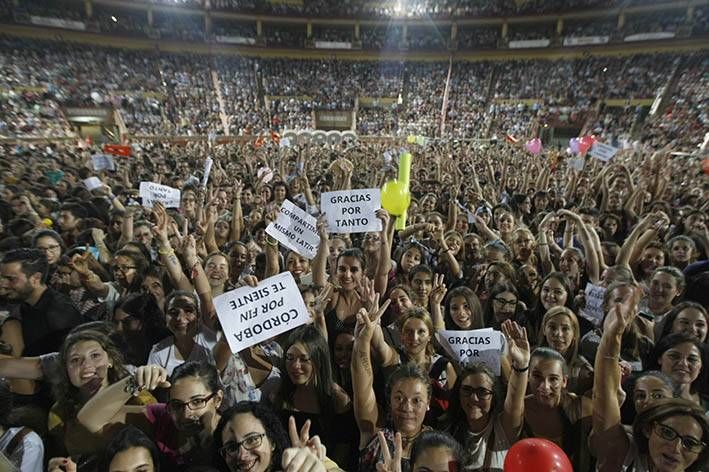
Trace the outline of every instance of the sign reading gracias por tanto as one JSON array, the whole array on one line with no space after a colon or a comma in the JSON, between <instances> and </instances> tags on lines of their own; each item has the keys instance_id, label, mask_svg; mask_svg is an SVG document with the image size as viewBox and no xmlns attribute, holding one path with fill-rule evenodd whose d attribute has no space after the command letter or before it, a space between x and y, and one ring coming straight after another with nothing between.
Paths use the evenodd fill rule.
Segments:
<instances>
[{"instance_id":1,"label":"sign reading gracias por tanto","mask_svg":"<svg viewBox=\"0 0 709 472\"><path fill-rule=\"evenodd\" d=\"M159 202L166 208L180 208L180 203L181 193L179 189L174 188L152 182L141 182L139 188L139 195L142 200L142 205L147 208L152 208L155 202Z\"/></svg>"},{"instance_id":2,"label":"sign reading gracias por tanto","mask_svg":"<svg viewBox=\"0 0 709 472\"><path fill-rule=\"evenodd\" d=\"M440 330L436 333L436 337L440 344L453 360L457 361L462 365L470 365L478 363L484 364L490 368L496 376L500 376L500 360L503 350L502 333L491 328L465 331L445 330Z\"/></svg>"},{"instance_id":3,"label":"sign reading gracias por tanto","mask_svg":"<svg viewBox=\"0 0 709 472\"><path fill-rule=\"evenodd\" d=\"M321 197L321 211L326 215L328 232L333 233L361 233L382 230L382 221L376 217L376 212L381 206L381 189L360 189L355 190L324 192Z\"/></svg>"},{"instance_id":4,"label":"sign reading gracias por tanto","mask_svg":"<svg viewBox=\"0 0 709 472\"><path fill-rule=\"evenodd\" d=\"M315 257L320 241L317 231L317 220L288 200L284 200L279 213L275 222L270 223L266 229L266 233L278 241L286 247L307 258L312 259Z\"/></svg>"},{"instance_id":5,"label":"sign reading gracias por tanto","mask_svg":"<svg viewBox=\"0 0 709 472\"><path fill-rule=\"evenodd\" d=\"M260 282L256 287L244 286L216 297L214 303L225 337L233 354L237 353L256 344L307 323L311 319L296 283L290 272L284 272Z\"/></svg>"}]
</instances>

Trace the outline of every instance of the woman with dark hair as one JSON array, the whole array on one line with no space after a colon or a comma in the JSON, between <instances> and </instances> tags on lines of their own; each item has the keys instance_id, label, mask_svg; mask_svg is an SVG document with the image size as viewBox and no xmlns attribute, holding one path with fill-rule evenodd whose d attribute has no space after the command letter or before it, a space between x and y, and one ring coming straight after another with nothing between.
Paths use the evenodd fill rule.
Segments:
<instances>
[{"instance_id":1,"label":"woman with dark hair","mask_svg":"<svg viewBox=\"0 0 709 472\"><path fill-rule=\"evenodd\" d=\"M240 402L224 412L214 434L215 447L230 472L267 472L280 469L286 472L318 472L328 470L341 470L326 457L323 448L319 446L320 437L311 437L307 428L297 431L293 420L289 420L289 434L285 431L277 415L265 403L249 402Z\"/></svg>"},{"instance_id":2,"label":"woman with dark hair","mask_svg":"<svg viewBox=\"0 0 709 472\"><path fill-rule=\"evenodd\" d=\"M476 364L464 367L451 393L451 401L450 406L444 417L444 426L463 446L463 454L462 469L495 471L502 470L507 451L518 438L521 432L524 418L524 398L526 390L530 351L525 329L509 319L503 323L502 330L508 342L508 354L512 367L504 399L499 380L490 369L482 364Z\"/></svg>"},{"instance_id":3,"label":"woman with dark hair","mask_svg":"<svg viewBox=\"0 0 709 472\"><path fill-rule=\"evenodd\" d=\"M77 416L80 423L91 433L100 437L110 437L118 425L131 424L139 428L153 438L164 458L166 466L172 469L211 464L216 451L213 442L213 434L220 420L219 409L222 403L223 395L217 370L213 365L188 362L177 367L169 378L165 369L156 365L140 366L133 375L129 375L98 394L85 404ZM169 388L168 402L144 406L130 406L125 404L138 392L155 390L157 388Z\"/></svg>"},{"instance_id":4,"label":"woman with dark hair","mask_svg":"<svg viewBox=\"0 0 709 472\"><path fill-rule=\"evenodd\" d=\"M679 397L693 402L704 407L705 409L709 408L709 396L707 396L703 347L694 336L683 333L669 334L658 341L644 365L646 369L659 370L673 379L679 390Z\"/></svg>"},{"instance_id":5,"label":"woman with dark hair","mask_svg":"<svg viewBox=\"0 0 709 472\"><path fill-rule=\"evenodd\" d=\"M32 238L32 247L41 250L46 256L50 267L48 277L51 278L53 270L66 249L64 242L61 236L55 231L46 229L46 230L37 231Z\"/></svg>"},{"instance_id":6,"label":"woman with dark hair","mask_svg":"<svg viewBox=\"0 0 709 472\"><path fill-rule=\"evenodd\" d=\"M544 314L550 309L557 306L564 306L574 311L573 301L574 297L570 281L564 273L560 272L552 272L543 279L540 285L540 291L539 296L534 307L530 310L527 327L529 331L531 339L538 339Z\"/></svg>"},{"instance_id":7,"label":"woman with dark hair","mask_svg":"<svg viewBox=\"0 0 709 472\"><path fill-rule=\"evenodd\" d=\"M678 301L685 287L685 278L682 272L677 268L670 266L663 266L655 269L649 279L647 296L641 300L641 306L646 308L649 313L656 322L660 322L672 308L674 304Z\"/></svg>"},{"instance_id":8,"label":"woman with dark hair","mask_svg":"<svg viewBox=\"0 0 709 472\"><path fill-rule=\"evenodd\" d=\"M474 291L467 287L458 287L451 290L447 295L445 299L444 312L444 317L445 329L452 330L465 330L480 329L484 327L482 307L478 298Z\"/></svg>"},{"instance_id":9,"label":"woman with dark hair","mask_svg":"<svg viewBox=\"0 0 709 472\"><path fill-rule=\"evenodd\" d=\"M706 308L700 304L690 301L686 301L675 305L671 311L658 323L655 324L655 339L661 339L670 334L679 333L684 333L694 336L701 343L706 343L709 323L709 315Z\"/></svg>"},{"instance_id":10,"label":"woman with dark hair","mask_svg":"<svg viewBox=\"0 0 709 472\"><path fill-rule=\"evenodd\" d=\"M660 399L673 398L677 397L679 393L677 386L669 376L659 371L644 371L633 375L623 382L623 390L630 395L629 401L624 402L621 408L622 420L622 424L632 424L637 414L643 411Z\"/></svg>"},{"instance_id":11,"label":"woman with dark hair","mask_svg":"<svg viewBox=\"0 0 709 472\"><path fill-rule=\"evenodd\" d=\"M486 301L483 313L486 327L491 327L495 329L499 329L504 321L509 320L515 321L521 325L526 327L526 319L523 306L519 298L518 292L513 284L507 282L495 285L490 289L488 301Z\"/></svg>"},{"instance_id":12,"label":"woman with dark hair","mask_svg":"<svg viewBox=\"0 0 709 472\"><path fill-rule=\"evenodd\" d=\"M117 301L113 316L113 322L115 323L117 332L122 334L128 347L128 351L125 357L130 364L138 366L145 364L152 346L170 334L165 323L163 313L152 295L144 293L131 293Z\"/></svg>"},{"instance_id":13,"label":"woman with dark hair","mask_svg":"<svg viewBox=\"0 0 709 472\"><path fill-rule=\"evenodd\" d=\"M410 463L412 472L433 472L444 471L448 472L461 470L463 463L463 452L460 444L448 434L440 431L423 431L416 439L411 447ZM386 451L383 462L377 463L377 472L402 472L401 458L403 450L400 432L395 435L394 448L391 452L382 431L378 433L382 450Z\"/></svg>"},{"instance_id":14,"label":"woman with dark hair","mask_svg":"<svg viewBox=\"0 0 709 472\"><path fill-rule=\"evenodd\" d=\"M105 450L99 468L99 472L159 472L160 468L160 455L158 449L154 443L144 432L137 428L129 425L124 428L110 441Z\"/></svg>"},{"instance_id":15,"label":"woman with dark hair","mask_svg":"<svg viewBox=\"0 0 709 472\"><path fill-rule=\"evenodd\" d=\"M291 332L284 345L284 364L280 370L286 374L282 376L280 388L272 401L280 413L283 424L287 424L289 416L294 416L299 427L309 420L313 434L319 435L338 462L344 464L349 463L350 449L357 432L342 425L351 424L351 416L352 406L350 397L341 387L334 382L328 343L315 326L303 326Z\"/></svg>"}]
</instances>

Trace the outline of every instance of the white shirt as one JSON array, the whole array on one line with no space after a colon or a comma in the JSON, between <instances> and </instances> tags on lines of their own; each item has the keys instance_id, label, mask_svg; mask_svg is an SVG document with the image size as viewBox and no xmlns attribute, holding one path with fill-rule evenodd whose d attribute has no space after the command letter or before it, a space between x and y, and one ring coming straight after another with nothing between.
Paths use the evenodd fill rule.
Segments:
<instances>
[{"instance_id":1,"label":"white shirt","mask_svg":"<svg viewBox=\"0 0 709 472\"><path fill-rule=\"evenodd\" d=\"M23 427L14 427L8 429L0 438L0 450L19 471L24 472L43 472L44 446L40 437L33 431L25 435L9 457L5 454L5 450L15 436Z\"/></svg>"},{"instance_id":2,"label":"white shirt","mask_svg":"<svg viewBox=\"0 0 709 472\"><path fill-rule=\"evenodd\" d=\"M188 361L205 362L214 365L216 364L213 354L213 349L217 341L217 333L202 325L199 333L194 337L195 344L187 359L178 358L177 348L174 343L174 337L170 336L155 344L152 348L148 358L147 365L159 365L167 370L168 375L172 375L173 370L180 365Z\"/></svg>"}]
</instances>

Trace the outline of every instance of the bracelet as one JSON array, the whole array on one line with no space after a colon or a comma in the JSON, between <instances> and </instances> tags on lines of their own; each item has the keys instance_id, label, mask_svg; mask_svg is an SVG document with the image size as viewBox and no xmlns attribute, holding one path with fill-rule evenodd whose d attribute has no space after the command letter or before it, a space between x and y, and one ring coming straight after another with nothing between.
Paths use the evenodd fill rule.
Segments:
<instances>
[{"instance_id":1,"label":"bracelet","mask_svg":"<svg viewBox=\"0 0 709 472\"><path fill-rule=\"evenodd\" d=\"M135 396L139 389L139 387L134 377L133 376L129 376L126 384L124 388L124 392L128 393L132 396Z\"/></svg>"},{"instance_id":2,"label":"bracelet","mask_svg":"<svg viewBox=\"0 0 709 472\"><path fill-rule=\"evenodd\" d=\"M547 246L550 244L546 243L537 243L538 246Z\"/></svg>"},{"instance_id":3,"label":"bracelet","mask_svg":"<svg viewBox=\"0 0 709 472\"><path fill-rule=\"evenodd\" d=\"M267 237L266 242L267 244L273 247L277 247L279 245L278 241L273 242L273 244Z\"/></svg>"},{"instance_id":4,"label":"bracelet","mask_svg":"<svg viewBox=\"0 0 709 472\"><path fill-rule=\"evenodd\" d=\"M526 367L522 368L518 368L513 365L512 364L512 369L516 372L521 373L525 372L529 370L529 363Z\"/></svg>"},{"instance_id":5,"label":"bracelet","mask_svg":"<svg viewBox=\"0 0 709 472\"><path fill-rule=\"evenodd\" d=\"M169 247L159 247L158 250L158 254L163 255L169 256L170 255L174 255L175 253L173 248Z\"/></svg>"}]
</instances>

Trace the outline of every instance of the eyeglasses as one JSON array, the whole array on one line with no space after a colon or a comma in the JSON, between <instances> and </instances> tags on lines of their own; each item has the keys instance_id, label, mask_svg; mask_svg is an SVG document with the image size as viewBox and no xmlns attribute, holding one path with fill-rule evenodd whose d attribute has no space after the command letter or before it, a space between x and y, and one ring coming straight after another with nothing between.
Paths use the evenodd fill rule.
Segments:
<instances>
[{"instance_id":1,"label":"eyeglasses","mask_svg":"<svg viewBox=\"0 0 709 472\"><path fill-rule=\"evenodd\" d=\"M504 307L504 306L508 306L515 307L517 304L517 300L507 300L503 298L497 297L493 299L494 301L495 302Z\"/></svg>"},{"instance_id":2,"label":"eyeglasses","mask_svg":"<svg viewBox=\"0 0 709 472\"><path fill-rule=\"evenodd\" d=\"M131 270L136 269L136 266L113 266L112 269L115 272L119 272L119 271L125 274L126 273Z\"/></svg>"},{"instance_id":3,"label":"eyeglasses","mask_svg":"<svg viewBox=\"0 0 709 472\"><path fill-rule=\"evenodd\" d=\"M205 407L208 401L212 399L217 393L213 393L203 398L197 398L190 400L187 402L183 402L176 400L171 400L167 402L167 407L170 411L174 413L181 412L185 406L192 411L199 410Z\"/></svg>"},{"instance_id":4,"label":"eyeglasses","mask_svg":"<svg viewBox=\"0 0 709 472\"><path fill-rule=\"evenodd\" d=\"M307 357L302 357L291 355L286 355L285 358L286 362L289 363L293 364L297 361L298 361L302 364L309 364L311 361L311 359Z\"/></svg>"},{"instance_id":5,"label":"eyeglasses","mask_svg":"<svg viewBox=\"0 0 709 472\"><path fill-rule=\"evenodd\" d=\"M267 433L261 433L259 434L253 434L247 437L243 440L239 442L231 441L227 443L221 448L219 450L220 455L225 458L238 454L239 450L242 446L246 450L253 450L260 447L266 434Z\"/></svg>"},{"instance_id":6,"label":"eyeglasses","mask_svg":"<svg viewBox=\"0 0 709 472\"><path fill-rule=\"evenodd\" d=\"M59 249L60 249L61 246L59 245L49 245L51 246L47 246L43 247L37 246L36 250L37 249L44 252L51 251L55 251Z\"/></svg>"},{"instance_id":7,"label":"eyeglasses","mask_svg":"<svg viewBox=\"0 0 709 472\"><path fill-rule=\"evenodd\" d=\"M472 397L474 394L479 400L484 400L489 399L493 395L493 391L487 389L483 387L476 388L468 386L461 386L460 391L460 397Z\"/></svg>"},{"instance_id":8,"label":"eyeglasses","mask_svg":"<svg viewBox=\"0 0 709 472\"><path fill-rule=\"evenodd\" d=\"M658 436L664 440L671 442L675 441L679 437L683 448L693 453L701 453L706 446L706 444L690 436L682 436L674 429L662 423L658 422L654 425L654 430Z\"/></svg>"}]
</instances>

